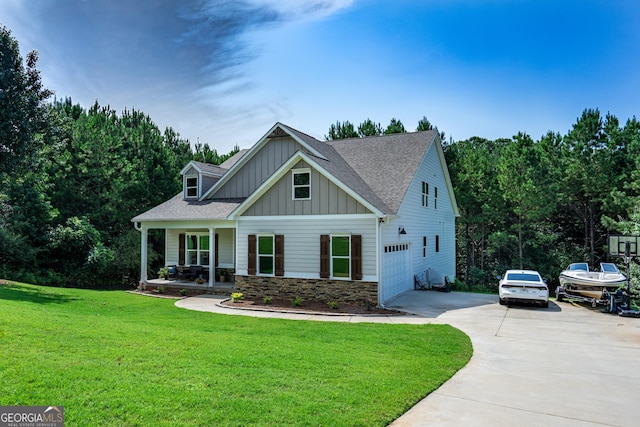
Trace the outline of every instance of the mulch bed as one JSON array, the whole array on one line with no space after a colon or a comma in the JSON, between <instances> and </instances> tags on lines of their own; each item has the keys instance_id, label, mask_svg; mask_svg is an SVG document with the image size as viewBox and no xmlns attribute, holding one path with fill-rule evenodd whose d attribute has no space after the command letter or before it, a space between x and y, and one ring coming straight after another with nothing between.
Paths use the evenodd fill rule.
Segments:
<instances>
[{"instance_id":1,"label":"mulch bed","mask_svg":"<svg viewBox=\"0 0 640 427\"><path fill-rule=\"evenodd\" d=\"M401 312L377 307L368 307L361 305L339 304L338 308L334 309L329 307L328 303L312 301L304 301L301 306L293 306L291 302L287 300L279 300L273 299L271 304L266 304L261 300L244 299L235 303L229 299L220 304L232 308L259 309L266 310L279 311L312 312L334 314L361 314L384 315L399 315L406 314Z\"/></svg>"}]
</instances>

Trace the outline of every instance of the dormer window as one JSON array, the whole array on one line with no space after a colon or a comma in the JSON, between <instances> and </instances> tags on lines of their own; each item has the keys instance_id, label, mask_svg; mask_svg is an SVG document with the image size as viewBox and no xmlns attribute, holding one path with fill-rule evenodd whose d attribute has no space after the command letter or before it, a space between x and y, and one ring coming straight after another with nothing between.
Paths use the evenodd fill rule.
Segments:
<instances>
[{"instance_id":1,"label":"dormer window","mask_svg":"<svg viewBox=\"0 0 640 427\"><path fill-rule=\"evenodd\" d=\"M306 169L293 170L292 176L293 200L306 200L310 199L310 171Z\"/></svg>"},{"instance_id":2,"label":"dormer window","mask_svg":"<svg viewBox=\"0 0 640 427\"><path fill-rule=\"evenodd\" d=\"M185 189L187 198L194 198L198 197L198 177L196 176L187 176L186 179L186 184Z\"/></svg>"}]
</instances>

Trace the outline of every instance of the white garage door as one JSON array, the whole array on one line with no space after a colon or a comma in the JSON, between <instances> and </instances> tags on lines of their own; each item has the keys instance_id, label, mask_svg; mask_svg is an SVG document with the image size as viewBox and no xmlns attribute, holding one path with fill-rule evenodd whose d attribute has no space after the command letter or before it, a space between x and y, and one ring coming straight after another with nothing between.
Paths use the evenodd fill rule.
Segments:
<instances>
[{"instance_id":1,"label":"white garage door","mask_svg":"<svg viewBox=\"0 0 640 427\"><path fill-rule=\"evenodd\" d=\"M396 296L408 290L413 289L413 279L409 246L406 242L401 244L395 244L385 245L382 257L381 290L383 303Z\"/></svg>"}]
</instances>

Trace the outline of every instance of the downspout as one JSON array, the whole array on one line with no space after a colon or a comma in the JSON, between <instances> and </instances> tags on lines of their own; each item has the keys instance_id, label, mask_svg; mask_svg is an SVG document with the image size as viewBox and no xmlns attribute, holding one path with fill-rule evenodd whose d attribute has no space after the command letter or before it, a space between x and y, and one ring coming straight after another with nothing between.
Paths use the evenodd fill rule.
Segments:
<instances>
[{"instance_id":1,"label":"downspout","mask_svg":"<svg viewBox=\"0 0 640 427\"><path fill-rule=\"evenodd\" d=\"M376 255L377 259L376 261L377 271L378 305L380 307L384 307L382 299L381 272L381 244L380 246L381 238L381 226L384 221L384 218L376 218L377 225L376 230Z\"/></svg>"}]
</instances>

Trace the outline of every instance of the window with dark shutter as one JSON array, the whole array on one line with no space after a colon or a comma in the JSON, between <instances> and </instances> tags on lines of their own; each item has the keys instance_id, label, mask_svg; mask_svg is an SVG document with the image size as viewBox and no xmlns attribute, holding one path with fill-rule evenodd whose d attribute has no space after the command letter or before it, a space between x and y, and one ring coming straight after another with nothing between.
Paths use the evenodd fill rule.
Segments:
<instances>
[{"instance_id":1,"label":"window with dark shutter","mask_svg":"<svg viewBox=\"0 0 640 427\"><path fill-rule=\"evenodd\" d=\"M330 235L320 235L320 278L329 278L330 262L330 258L329 254L330 250Z\"/></svg>"},{"instance_id":2,"label":"window with dark shutter","mask_svg":"<svg viewBox=\"0 0 640 427\"><path fill-rule=\"evenodd\" d=\"M275 276L284 276L284 235L275 235Z\"/></svg>"},{"instance_id":3,"label":"window with dark shutter","mask_svg":"<svg viewBox=\"0 0 640 427\"><path fill-rule=\"evenodd\" d=\"M256 275L256 256L257 252L256 241L256 235L248 235L248 275Z\"/></svg>"}]
</instances>

